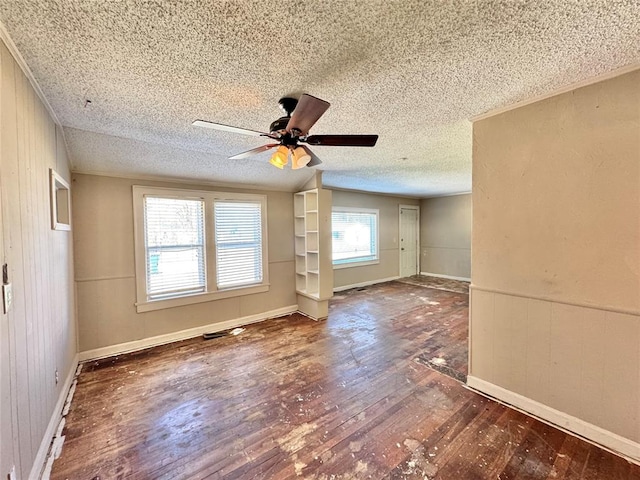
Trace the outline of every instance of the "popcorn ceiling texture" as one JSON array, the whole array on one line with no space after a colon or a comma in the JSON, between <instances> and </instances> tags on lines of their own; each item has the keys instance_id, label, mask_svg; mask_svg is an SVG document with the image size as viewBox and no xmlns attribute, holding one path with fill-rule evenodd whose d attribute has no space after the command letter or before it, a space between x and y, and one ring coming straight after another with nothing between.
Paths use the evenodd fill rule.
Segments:
<instances>
[{"instance_id":1,"label":"popcorn ceiling texture","mask_svg":"<svg viewBox=\"0 0 640 480\"><path fill-rule=\"evenodd\" d=\"M366 0L336 1L200 1L0 0L0 18L64 127L75 171L133 175L154 175L291 190L303 184L314 169L280 171L268 164L269 153L243 160L229 161L225 158L264 143L258 138L192 127L192 120L202 119L264 131L282 113L276 103L282 95L306 92L333 104L310 133L376 133L381 135L376 148L313 147L322 161L323 179L327 186L424 197L471 191L471 117L640 61L640 2L634 0L467 1L463 2Z\"/></svg>"}]
</instances>

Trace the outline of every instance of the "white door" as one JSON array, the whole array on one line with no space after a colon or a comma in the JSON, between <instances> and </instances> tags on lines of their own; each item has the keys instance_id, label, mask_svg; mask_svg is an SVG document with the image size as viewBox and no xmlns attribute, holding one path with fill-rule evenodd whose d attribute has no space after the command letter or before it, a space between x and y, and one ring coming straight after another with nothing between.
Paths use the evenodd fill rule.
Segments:
<instances>
[{"instance_id":1,"label":"white door","mask_svg":"<svg viewBox=\"0 0 640 480\"><path fill-rule=\"evenodd\" d=\"M405 277L417 274L419 272L418 268L419 240L419 211L417 206L400 206L400 276Z\"/></svg>"}]
</instances>

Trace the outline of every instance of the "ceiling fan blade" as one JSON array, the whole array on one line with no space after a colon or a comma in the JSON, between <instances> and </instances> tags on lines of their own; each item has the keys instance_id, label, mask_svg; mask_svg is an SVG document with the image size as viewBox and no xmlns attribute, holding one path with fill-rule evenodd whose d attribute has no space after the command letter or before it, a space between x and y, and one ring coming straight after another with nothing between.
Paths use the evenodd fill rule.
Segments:
<instances>
[{"instance_id":1,"label":"ceiling fan blade","mask_svg":"<svg viewBox=\"0 0 640 480\"><path fill-rule=\"evenodd\" d=\"M228 158L232 160L241 159L263 152L279 145L280 144L267 144L235 155Z\"/></svg>"},{"instance_id":2,"label":"ceiling fan blade","mask_svg":"<svg viewBox=\"0 0 640 480\"><path fill-rule=\"evenodd\" d=\"M309 148L303 145L300 145L311 158L310 162L306 165L308 167L312 167L321 164L322 162Z\"/></svg>"},{"instance_id":3,"label":"ceiling fan blade","mask_svg":"<svg viewBox=\"0 0 640 480\"><path fill-rule=\"evenodd\" d=\"M241 134L255 136L266 136L271 137L271 135L267 133L246 129L212 122L200 120L196 120L191 124L194 126L209 128L216 130L224 131Z\"/></svg>"},{"instance_id":4,"label":"ceiling fan blade","mask_svg":"<svg viewBox=\"0 0 640 480\"><path fill-rule=\"evenodd\" d=\"M303 140L310 145L333 146L369 147L375 146L379 135L312 135Z\"/></svg>"},{"instance_id":5,"label":"ceiling fan blade","mask_svg":"<svg viewBox=\"0 0 640 480\"><path fill-rule=\"evenodd\" d=\"M300 98L295 109L292 114L286 128L287 132L292 132L294 129L298 131L298 135L303 136L307 134L309 130L325 112L329 108L330 103L307 94L303 94Z\"/></svg>"}]
</instances>

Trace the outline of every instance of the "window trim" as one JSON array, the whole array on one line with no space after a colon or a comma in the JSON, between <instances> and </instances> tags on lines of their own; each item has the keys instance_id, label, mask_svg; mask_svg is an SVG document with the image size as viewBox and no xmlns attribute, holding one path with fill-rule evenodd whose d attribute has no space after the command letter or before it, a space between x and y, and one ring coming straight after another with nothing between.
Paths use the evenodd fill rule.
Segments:
<instances>
[{"instance_id":1,"label":"window trim","mask_svg":"<svg viewBox=\"0 0 640 480\"><path fill-rule=\"evenodd\" d=\"M267 195L227 192L195 190L161 187L154 187L135 185L132 187L134 228L134 247L136 298L135 306L138 313L212 301L227 298L265 292L269 291L270 284L268 270L267 199ZM172 297L152 300L148 298L146 287L146 263L144 225L144 195L150 195L168 198L195 199L204 199L205 233L205 291ZM215 200L240 201L256 201L261 204L262 224L262 282L250 285L246 285L217 289L216 274L214 210L213 204Z\"/></svg>"},{"instance_id":2,"label":"window trim","mask_svg":"<svg viewBox=\"0 0 640 480\"><path fill-rule=\"evenodd\" d=\"M332 265L334 270L346 268L358 267L379 264L380 262L380 250L379 246L380 230L380 216L379 209L356 207L332 206L332 217L334 212L357 213L363 213L374 214L376 218L375 245L375 259L361 260L362 261L355 260L338 263L332 258ZM332 235L333 233L333 226L332 228Z\"/></svg>"}]
</instances>

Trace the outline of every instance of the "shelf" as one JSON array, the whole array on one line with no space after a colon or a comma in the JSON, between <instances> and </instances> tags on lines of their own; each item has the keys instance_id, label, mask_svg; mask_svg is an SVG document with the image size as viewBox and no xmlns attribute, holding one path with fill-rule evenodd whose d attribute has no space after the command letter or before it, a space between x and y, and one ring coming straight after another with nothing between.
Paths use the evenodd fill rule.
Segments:
<instances>
[{"instance_id":1,"label":"shelf","mask_svg":"<svg viewBox=\"0 0 640 480\"><path fill-rule=\"evenodd\" d=\"M320 293L318 292L319 286L319 275L312 275L307 277L306 288L307 293L313 295L317 295Z\"/></svg>"},{"instance_id":2,"label":"shelf","mask_svg":"<svg viewBox=\"0 0 640 480\"><path fill-rule=\"evenodd\" d=\"M318 209L318 195L317 191L308 191L305 195L305 212L315 211L319 210Z\"/></svg>"},{"instance_id":3,"label":"shelf","mask_svg":"<svg viewBox=\"0 0 640 480\"><path fill-rule=\"evenodd\" d=\"M299 291L306 291L307 287L307 276L299 273L296 273L296 290Z\"/></svg>"},{"instance_id":4,"label":"shelf","mask_svg":"<svg viewBox=\"0 0 640 480\"><path fill-rule=\"evenodd\" d=\"M317 255L308 255L305 265L307 271L311 273L311 272L317 274L319 273L319 256Z\"/></svg>"},{"instance_id":5,"label":"shelf","mask_svg":"<svg viewBox=\"0 0 640 480\"><path fill-rule=\"evenodd\" d=\"M304 218L305 208L305 197L304 193L296 193L294 196L294 216L297 218Z\"/></svg>"},{"instance_id":6,"label":"shelf","mask_svg":"<svg viewBox=\"0 0 640 480\"><path fill-rule=\"evenodd\" d=\"M333 272L330 258L322 258L320 252L331 251L331 238L325 234L325 228L330 228L326 219L330 215L331 207L331 193L317 188L296 193L293 199L294 203L295 282L296 291L299 296L299 307L302 312L310 315L314 318L328 315L326 300L332 297L332 282Z\"/></svg>"}]
</instances>

